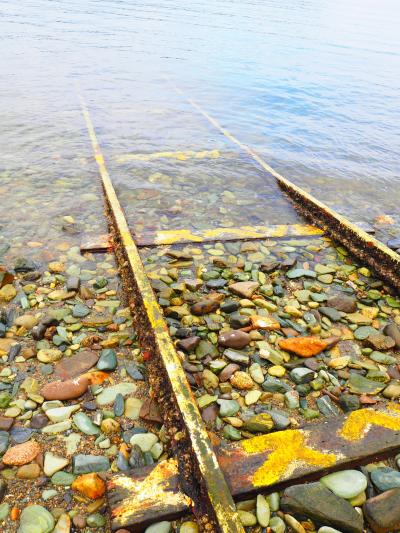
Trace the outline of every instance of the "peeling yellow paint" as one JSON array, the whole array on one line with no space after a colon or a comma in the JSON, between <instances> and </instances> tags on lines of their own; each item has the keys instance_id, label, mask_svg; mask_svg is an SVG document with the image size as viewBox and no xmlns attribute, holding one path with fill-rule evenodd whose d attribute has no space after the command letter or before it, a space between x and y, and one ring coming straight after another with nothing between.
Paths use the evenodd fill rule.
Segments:
<instances>
[{"instance_id":1,"label":"peeling yellow paint","mask_svg":"<svg viewBox=\"0 0 400 533\"><path fill-rule=\"evenodd\" d=\"M340 436L347 440L353 441L361 439L370 428L372 424L375 425L396 431L400 429L400 412L397 414L391 414L383 412L378 412L371 409L362 409L360 410L354 411L349 415L340 431Z\"/></svg>"},{"instance_id":2,"label":"peeling yellow paint","mask_svg":"<svg viewBox=\"0 0 400 533\"><path fill-rule=\"evenodd\" d=\"M253 477L252 482L255 487L264 486L268 486L287 478L301 462L322 467L326 467L334 465L338 458L336 455L315 450L307 446L306 437L306 432L299 430L287 430L279 432L260 436L243 441L242 446L247 453L263 453L269 450L272 452L268 457L264 464L256 471Z\"/></svg>"},{"instance_id":3,"label":"peeling yellow paint","mask_svg":"<svg viewBox=\"0 0 400 533\"><path fill-rule=\"evenodd\" d=\"M144 235L143 238L139 238L139 244L142 240L146 244L164 245L188 242L202 242L219 240L240 239L251 239L278 238L288 236L297 236L295 237L322 235L323 231L313 226L297 224L291 225L251 226L245 226L234 228L228 228L220 227L193 233L190 229L172 230L162 230L158 231L153 235Z\"/></svg>"},{"instance_id":4,"label":"peeling yellow paint","mask_svg":"<svg viewBox=\"0 0 400 533\"><path fill-rule=\"evenodd\" d=\"M212 150L194 151L193 150L175 151L163 151L151 153L137 153L120 155L115 158L118 163L122 163L130 161L150 161L158 159L175 159L179 161L185 161L189 159L201 159L210 158L215 159L220 157L220 151L216 149Z\"/></svg>"},{"instance_id":5,"label":"peeling yellow paint","mask_svg":"<svg viewBox=\"0 0 400 533\"><path fill-rule=\"evenodd\" d=\"M172 459L158 463L152 471L141 481L135 480L128 476L124 475L113 478L113 485L119 488L124 489L129 493L129 497L123 501L119 507L113 510L113 517L119 519L121 523L136 513L143 513L147 506L152 507L155 501L162 502L162 506L184 506L188 507L192 504L192 500L182 492L171 490L168 485L170 478L178 474L177 461Z\"/></svg>"}]
</instances>

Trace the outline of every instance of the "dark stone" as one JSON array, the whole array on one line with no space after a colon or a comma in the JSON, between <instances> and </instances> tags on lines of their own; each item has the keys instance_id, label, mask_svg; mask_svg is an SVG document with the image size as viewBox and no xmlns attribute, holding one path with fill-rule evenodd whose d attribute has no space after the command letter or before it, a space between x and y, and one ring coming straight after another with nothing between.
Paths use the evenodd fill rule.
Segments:
<instances>
[{"instance_id":1,"label":"dark stone","mask_svg":"<svg viewBox=\"0 0 400 533\"><path fill-rule=\"evenodd\" d=\"M14 268L15 272L24 273L34 271L37 269L37 265L31 260L26 258L20 257L21 258L17 258L14 264Z\"/></svg>"},{"instance_id":2,"label":"dark stone","mask_svg":"<svg viewBox=\"0 0 400 533\"><path fill-rule=\"evenodd\" d=\"M395 340L390 336L385 335L378 333L377 334L371 335L366 339L366 343L370 346L376 350L381 351L388 350L394 347L396 344Z\"/></svg>"},{"instance_id":3,"label":"dark stone","mask_svg":"<svg viewBox=\"0 0 400 533\"><path fill-rule=\"evenodd\" d=\"M177 348L186 352L189 352L195 350L195 349L199 344L201 340L201 338L197 336L187 337L189 338L180 339L177 343Z\"/></svg>"},{"instance_id":4,"label":"dark stone","mask_svg":"<svg viewBox=\"0 0 400 533\"><path fill-rule=\"evenodd\" d=\"M118 363L116 354L115 350L111 349L103 349L98 360L97 364L97 368L102 371L112 371L116 368Z\"/></svg>"},{"instance_id":5,"label":"dark stone","mask_svg":"<svg viewBox=\"0 0 400 533\"><path fill-rule=\"evenodd\" d=\"M65 380L71 379L85 373L93 367L98 362L98 355L95 351L84 350L77 353L71 357L62 360L55 365L54 372L55 377Z\"/></svg>"},{"instance_id":6,"label":"dark stone","mask_svg":"<svg viewBox=\"0 0 400 533\"><path fill-rule=\"evenodd\" d=\"M364 515L370 527L374 533L387 533L400 530L400 488L395 488L368 500L363 507Z\"/></svg>"},{"instance_id":7,"label":"dark stone","mask_svg":"<svg viewBox=\"0 0 400 533\"><path fill-rule=\"evenodd\" d=\"M146 398L143 403L140 410L139 415L140 418L149 422L161 423L162 419L158 404L153 398Z\"/></svg>"},{"instance_id":8,"label":"dark stone","mask_svg":"<svg viewBox=\"0 0 400 533\"><path fill-rule=\"evenodd\" d=\"M133 445L129 458L129 463L130 467L134 469L142 467L146 465L146 463L144 455L142 451L138 445Z\"/></svg>"},{"instance_id":9,"label":"dark stone","mask_svg":"<svg viewBox=\"0 0 400 533\"><path fill-rule=\"evenodd\" d=\"M392 468L389 467L375 468L371 473L371 479L376 488L380 491L384 491L396 488L400 488L400 472ZM400 506L400 500L399 503Z\"/></svg>"},{"instance_id":10,"label":"dark stone","mask_svg":"<svg viewBox=\"0 0 400 533\"><path fill-rule=\"evenodd\" d=\"M222 303L220 308L222 312L229 314L237 311L240 307L240 303L234 300L227 300Z\"/></svg>"},{"instance_id":11,"label":"dark stone","mask_svg":"<svg viewBox=\"0 0 400 533\"><path fill-rule=\"evenodd\" d=\"M278 269L280 266L280 262L278 261L268 261L270 262L265 262L260 265L260 270L265 273L269 273L274 271Z\"/></svg>"},{"instance_id":12,"label":"dark stone","mask_svg":"<svg viewBox=\"0 0 400 533\"><path fill-rule=\"evenodd\" d=\"M220 289L226 286L227 282L227 280L220 278L216 279L212 279L206 282L206 286L211 289Z\"/></svg>"},{"instance_id":13,"label":"dark stone","mask_svg":"<svg viewBox=\"0 0 400 533\"><path fill-rule=\"evenodd\" d=\"M209 298L210 299L203 299L196 303L191 306L191 314L199 316L214 312L215 311L219 308L220 304L219 302L213 299Z\"/></svg>"},{"instance_id":14,"label":"dark stone","mask_svg":"<svg viewBox=\"0 0 400 533\"><path fill-rule=\"evenodd\" d=\"M395 341L395 346L400 349L400 329L395 323L391 323L387 325L386 325L384 329L384 333Z\"/></svg>"},{"instance_id":15,"label":"dark stone","mask_svg":"<svg viewBox=\"0 0 400 533\"><path fill-rule=\"evenodd\" d=\"M337 407L333 403L328 395L324 395L316 400L316 403L319 410L324 416L338 416L340 413Z\"/></svg>"},{"instance_id":16,"label":"dark stone","mask_svg":"<svg viewBox=\"0 0 400 533\"><path fill-rule=\"evenodd\" d=\"M4 479L0 479L0 503L2 502L6 493L7 489L7 484L5 480Z\"/></svg>"},{"instance_id":17,"label":"dark stone","mask_svg":"<svg viewBox=\"0 0 400 533\"><path fill-rule=\"evenodd\" d=\"M22 348L22 345L19 343L15 343L17 344L12 345L8 351L8 355L7 353L9 363L13 362L14 360L19 354Z\"/></svg>"},{"instance_id":18,"label":"dark stone","mask_svg":"<svg viewBox=\"0 0 400 533\"><path fill-rule=\"evenodd\" d=\"M178 328L176 331L174 336L179 339L183 339L192 336L192 328L186 327L188 328Z\"/></svg>"},{"instance_id":19,"label":"dark stone","mask_svg":"<svg viewBox=\"0 0 400 533\"><path fill-rule=\"evenodd\" d=\"M301 518L309 518L313 521L318 524L335 528L347 533L362 533L363 529L363 519L353 507L345 500L337 496L327 488L320 482L298 485L287 488L284 492L281 501L281 509L286 512L292 513Z\"/></svg>"},{"instance_id":20,"label":"dark stone","mask_svg":"<svg viewBox=\"0 0 400 533\"><path fill-rule=\"evenodd\" d=\"M318 311L323 315L330 319L330 320L335 322L341 320L345 315L346 314L340 311L339 311L333 307L325 306L319 306Z\"/></svg>"},{"instance_id":21,"label":"dark stone","mask_svg":"<svg viewBox=\"0 0 400 533\"><path fill-rule=\"evenodd\" d=\"M40 429L48 425L49 421L49 420L46 415L42 414L38 414L33 416L30 422L30 427L33 429Z\"/></svg>"},{"instance_id":22,"label":"dark stone","mask_svg":"<svg viewBox=\"0 0 400 533\"><path fill-rule=\"evenodd\" d=\"M78 291L80 286L80 278L76 276L72 276L68 278L66 284L66 289L68 292L73 291Z\"/></svg>"},{"instance_id":23,"label":"dark stone","mask_svg":"<svg viewBox=\"0 0 400 533\"><path fill-rule=\"evenodd\" d=\"M266 380L263 382L262 387L264 391L275 393L283 393L287 392L292 389L289 385L282 381L277 378L270 376L268 376Z\"/></svg>"},{"instance_id":24,"label":"dark stone","mask_svg":"<svg viewBox=\"0 0 400 533\"><path fill-rule=\"evenodd\" d=\"M78 454L73 457L73 474L84 474L93 472L97 472L106 471L110 468L110 464L108 458L101 456Z\"/></svg>"},{"instance_id":25,"label":"dark stone","mask_svg":"<svg viewBox=\"0 0 400 533\"><path fill-rule=\"evenodd\" d=\"M329 298L326 303L327 307L332 307L339 311L346 313L351 313L357 311L357 302L356 298L351 296L339 293Z\"/></svg>"},{"instance_id":26,"label":"dark stone","mask_svg":"<svg viewBox=\"0 0 400 533\"><path fill-rule=\"evenodd\" d=\"M132 363L133 364L126 364L125 367L128 374L132 379L139 381L144 381L144 376L142 372L141 372L136 364Z\"/></svg>"},{"instance_id":27,"label":"dark stone","mask_svg":"<svg viewBox=\"0 0 400 533\"><path fill-rule=\"evenodd\" d=\"M14 419L12 418L4 417L0 417L0 430L8 431L10 429L14 422Z\"/></svg>"},{"instance_id":28,"label":"dark stone","mask_svg":"<svg viewBox=\"0 0 400 533\"><path fill-rule=\"evenodd\" d=\"M124 408L125 404L124 397L123 395L119 393L116 397L113 405L114 415L118 417L123 415L124 413Z\"/></svg>"},{"instance_id":29,"label":"dark stone","mask_svg":"<svg viewBox=\"0 0 400 533\"><path fill-rule=\"evenodd\" d=\"M218 415L218 409L217 405L214 403L206 407L201 411L201 415L203 420L206 425L210 425L214 423Z\"/></svg>"},{"instance_id":30,"label":"dark stone","mask_svg":"<svg viewBox=\"0 0 400 533\"><path fill-rule=\"evenodd\" d=\"M33 327L31 331L33 339L39 341L37 340L41 340L44 338L47 328L47 326L41 323Z\"/></svg>"},{"instance_id":31,"label":"dark stone","mask_svg":"<svg viewBox=\"0 0 400 533\"><path fill-rule=\"evenodd\" d=\"M122 452L119 452L117 456L116 463L117 467L119 471L129 471L131 467L130 466L128 461Z\"/></svg>"},{"instance_id":32,"label":"dark stone","mask_svg":"<svg viewBox=\"0 0 400 533\"><path fill-rule=\"evenodd\" d=\"M4 453L8 448L9 444L9 440L10 438L8 432L4 431L0 431L0 454L4 454Z\"/></svg>"},{"instance_id":33,"label":"dark stone","mask_svg":"<svg viewBox=\"0 0 400 533\"><path fill-rule=\"evenodd\" d=\"M394 250L396 250L400 248L400 238L398 237L399 238L395 238L388 240L387 245L390 248Z\"/></svg>"},{"instance_id":34,"label":"dark stone","mask_svg":"<svg viewBox=\"0 0 400 533\"><path fill-rule=\"evenodd\" d=\"M14 426L10 432L10 433L12 444L21 444L28 441L31 437L33 433L34 433L33 428L27 428L19 426Z\"/></svg>"},{"instance_id":35,"label":"dark stone","mask_svg":"<svg viewBox=\"0 0 400 533\"><path fill-rule=\"evenodd\" d=\"M349 394L341 394L339 397L339 403L344 412L348 412L359 409L360 407L360 401L358 396Z\"/></svg>"},{"instance_id":36,"label":"dark stone","mask_svg":"<svg viewBox=\"0 0 400 533\"><path fill-rule=\"evenodd\" d=\"M249 317L236 312L229 317L230 326L234 329L239 329L245 327L249 325L251 321Z\"/></svg>"}]
</instances>

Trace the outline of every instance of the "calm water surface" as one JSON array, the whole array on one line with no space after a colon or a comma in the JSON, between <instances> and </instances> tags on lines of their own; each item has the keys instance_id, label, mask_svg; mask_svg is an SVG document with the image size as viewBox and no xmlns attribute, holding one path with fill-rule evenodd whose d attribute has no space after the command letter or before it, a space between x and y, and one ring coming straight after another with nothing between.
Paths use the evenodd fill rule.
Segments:
<instances>
[{"instance_id":1,"label":"calm water surface","mask_svg":"<svg viewBox=\"0 0 400 533\"><path fill-rule=\"evenodd\" d=\"M0 202L1 248L68 237L63 217L73 215L82 234L103 232L97 173L77 97L79 91L87 100L105 157L132 226L138 232L162 228L199 228L253 224L294 222L299 219L271 179L222 136L171 87L171 80L241 140L257 149L274 168L353 220L373 221L376 216L386 214L383 238L400 233L399 123L400 119L400 8L397 0L225 0L185 2L180 0L134 1L11 1L0 1L0 105L1 109L0 150ZM182 160L163 156L145 160L150 153L188 151L202 154Z\"/></svg>"}]
</instances>

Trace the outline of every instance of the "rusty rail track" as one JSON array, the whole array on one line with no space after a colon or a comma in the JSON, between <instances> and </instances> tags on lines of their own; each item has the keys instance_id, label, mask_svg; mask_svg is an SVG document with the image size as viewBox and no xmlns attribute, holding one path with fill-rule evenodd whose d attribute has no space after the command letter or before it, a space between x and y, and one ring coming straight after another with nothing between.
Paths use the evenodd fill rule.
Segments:
<instances>
[{"instance_id":1,"label":"rusty rail track","mask_svg":"<svg viewBox=\"0 0 400 533\"><path fill-rule=\"evenodd\" d=\"M235 510L234 500L246 497L262 490L271 492L295 482L305 481L347 465L362 464L377 458L383 458L400 451L400 411L397 403L382 410L367 409L316 426L299 430L289 430L250 439L237 444L214 447L209 438L163 316L141 261L138 246L155 246L172 243L255 238L290 235L321 235L324 230L374 269L398 290L400 286L399 271L400 257L395 253L276 172L252 149L239 141L191 99L187 99L213 126L241 148L266 171L271 173L305 216L311 219L314 226L241 228L227 234L224 230L194 235L189 232L162 232L156 237L142 236L135 244L105 164L87 105L81 97L81 105L101 179L113 243L128 300L132 309L142 349L147 361L151 386L159 404L170 441L173 458L130 474L117 474L109 481L108 494L112 517L112 529L126 528L139 532L152 522L179 517L193 510L202 532L243 533L244 529Z\"/></svg>"}]
</instances>

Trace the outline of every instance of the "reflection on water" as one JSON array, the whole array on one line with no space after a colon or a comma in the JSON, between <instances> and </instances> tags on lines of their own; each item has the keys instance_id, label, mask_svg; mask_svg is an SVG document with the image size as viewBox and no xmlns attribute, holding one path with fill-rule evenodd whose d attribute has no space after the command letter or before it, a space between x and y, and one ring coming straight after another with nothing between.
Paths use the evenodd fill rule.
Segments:
<instances>
[{"instance_id":1,"label":"reflection on water","mask_svg":"<svg viewBox=\"0 0 400 533\"><path fill-rule=\"evenodd\" d=\"M256 148L273 167L351 219L371 222L378 215L387 214L384 238L399 233L399 102L398 81L400 48L398 30L400 19L397 0L294 0L286 3L273 0L218 0L207 2L178 0L77 2L32 0L20 3L3 0L0 15L1 79L0 184L1 245L72 238L64 226L63 217L73 216L80 234L103 232L102 204L94 199L97 193L96 172L76 93L81 89L88 101L99 138L131 224L137 232L144 229L294 222L297 217L272 180L208 124L166 81L165 74L243 141ZM188 151L219 151L219 157L177 159L165 156L144 162L124 155Z\"/></svg>"}]
</instances>

